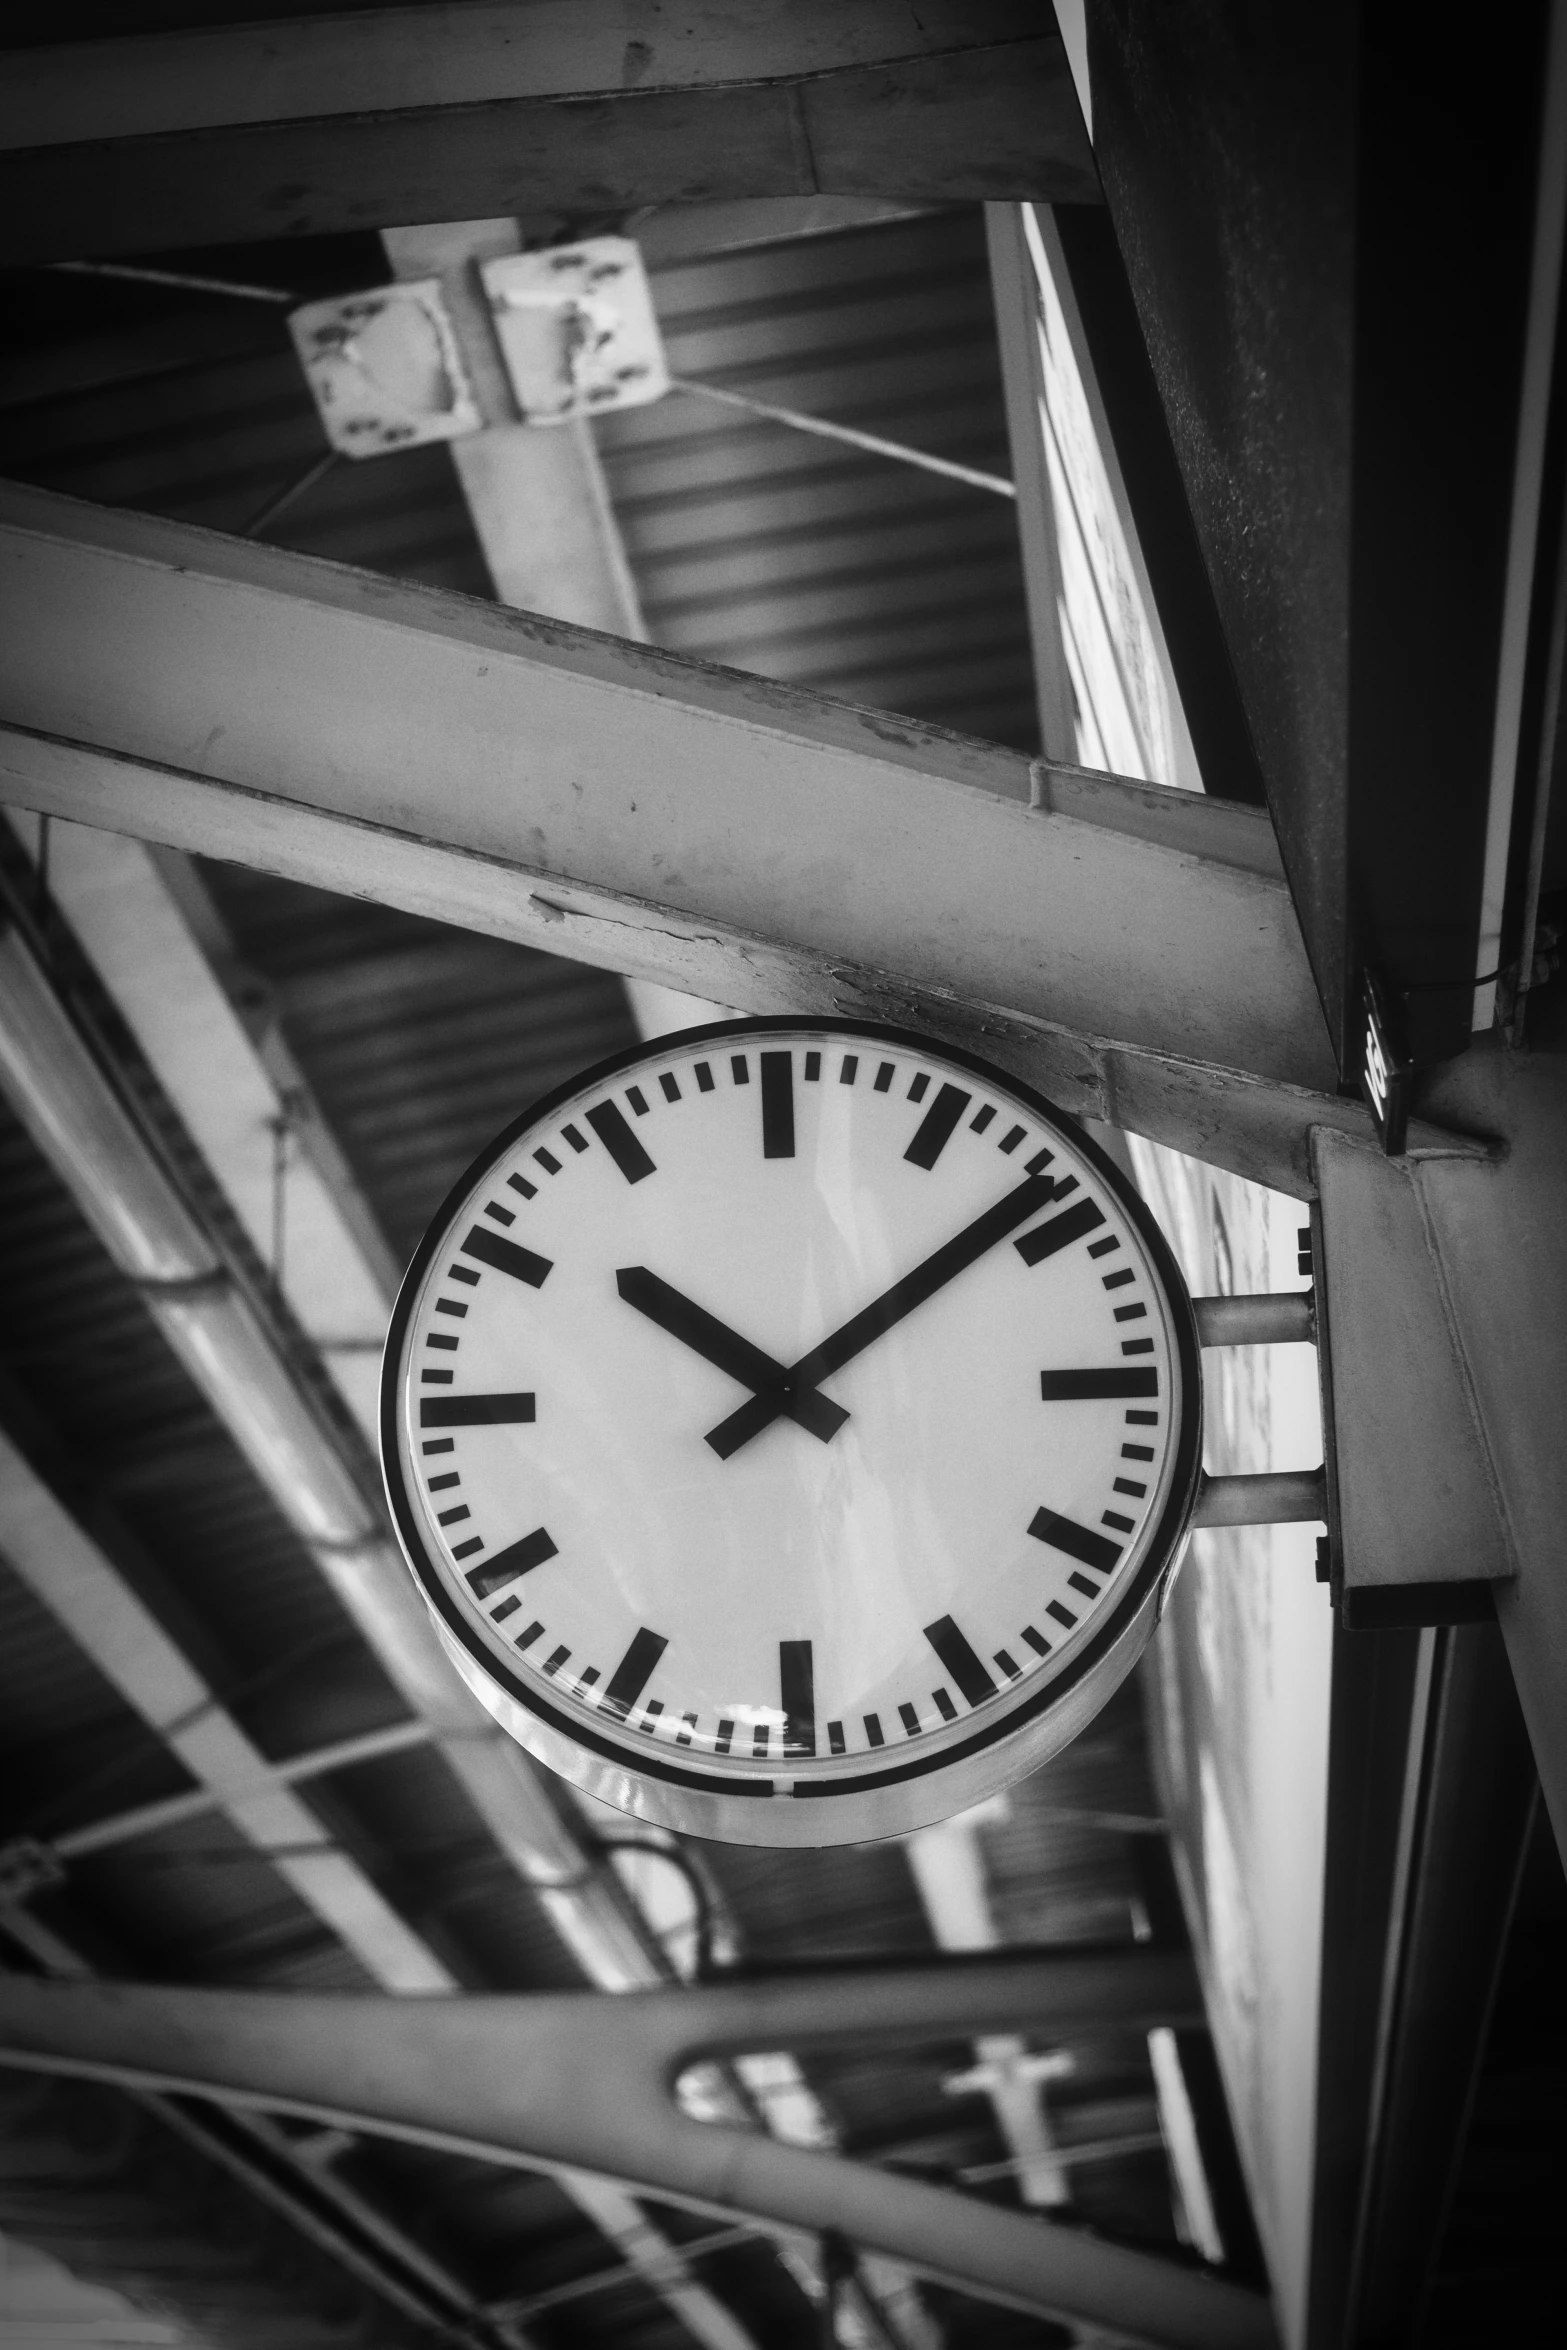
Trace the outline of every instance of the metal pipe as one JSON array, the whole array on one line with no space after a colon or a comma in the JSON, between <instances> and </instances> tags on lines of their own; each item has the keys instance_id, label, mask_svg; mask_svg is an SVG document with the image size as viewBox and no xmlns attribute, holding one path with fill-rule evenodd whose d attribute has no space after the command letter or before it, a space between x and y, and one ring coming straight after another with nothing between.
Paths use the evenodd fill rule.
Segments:
<instances>
[{"instance_id":1,"label":"metal pipe","mask_svg":"<svg viewBox=\"0 0 1567 2350\"><path fill-rule=\"evenodd\" d=\"M638 1994L607 2001L589 1994L408 1999L0 1980L0 2055L9 2064L240 2100L485 2159L601 2177L730 2221L741 2215L819 2236L830 2228L955 2290L1168 2350L1274 2350L1272 2314L1262 2297L1142 2253L836 2156L689 2120L670 2094L682 2068L746 2050L936 2040L1008 2027L1066 2035L1196 2018L1201 2004L1189 1959L1134 1947L1121 1954L909 1970Z\"/></svg>"},{"instance_id":2,"label":"metal pipe","mask_svg":"<svg viewBox=\"0 0 1567 2350\"><path fill-rule=\"evenodd\" d=\"M181 1794L147 1803L62 1833L48 1840L50 1849L63 1859L79 1858L179 1826L221 1807L222 1799L211 1786L198 1786ZM433 1735L429 1723L414 1719L342 1740L278 1761L250 1787L229 1791L243 1796L265 1794L278 1785L296 1785L325 1774L407 1750L411 1746L428 1743Z\"/></svg>"},{"instance_id":3,"label":"metal pipe","mask_svg":"<svg viewBox=\"0 0 1567 2350\"><path fill-rule=\"evenodd\" d=\"M1192 1299L1200 1343L1204 1348L1315 1341L1316 1333L1313 1292L1305 1290L1279 1293L1261 1293L1245 1296L1215 1296Z\"/></svg>"},{"instance_id":4,"label":"metal pipe","mask_svg":"<svg viewBox=\"0 0 1567 2350\"><path fill-rule=\"evenodd\" d=\"M1203 1476L1191 1522L1195 1529L1301 1522L1326 1522L1325 1469L1321 1466L1311 1470L1241 1475Z\"/></svg>"}]
</instances>

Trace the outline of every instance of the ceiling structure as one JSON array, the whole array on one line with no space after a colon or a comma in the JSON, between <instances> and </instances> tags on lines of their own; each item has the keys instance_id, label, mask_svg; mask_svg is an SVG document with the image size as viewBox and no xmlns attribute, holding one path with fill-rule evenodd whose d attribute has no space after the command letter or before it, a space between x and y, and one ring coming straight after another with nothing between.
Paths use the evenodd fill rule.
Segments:
<instances>
[{"instance_id":1,"label":"ceiling structure","mask_svg":"<svg viewBox=\"0 0 1567 2350\"><path fill-rule=\"evenodd\" d=\"M621 1991L702 1976L908 1963L995 1945L1182 1954L1193 1946L1176 1870L1204 1841L1170 1775L1181 1727L1128 1686L1083 1740L982 1819L876 1851L784 1855L684 1844L574 1803L509 1751L444 1675L379 1523L372 1446L376 1319L426 1220L473 1153L518 1107L636 1035L622 967L725 993L697 948L674 968L605 945L614 898L564 890L500 919L497 887L471 927L297 878L17 814L0 840L7 926L0 998L19 1047L0 1130L7 1299L0 1552L8 1963L54 1976L297 1990ZM833 2248L606 2187L177 2095L10 2075L0 2227L159 2311L190 2343L783 2344L816 2340L826 2297L844 2343L1066 2342L1070 2325L1008 2312L868 2257L835 2285ZM1561 1950L1561 1883L1494 1628L1336 1636L1322 2019L1345 2035L1320 2074L1312 2345L1367 2339L1418 2274L1432 2343L1467 2340L1465 2310L1538 2276L1544 2203L1500 2177L1545 2160L1551 2020L1529 1970ZM398 150L348 138L285 236L265 236L266 122L203 149L212 201L193 203L175 124L127 115L8 145L28 190L26 246L8 276L0 472L28 488L482 600L495 594L497 523L472 470L439 447L333 466L283 322L290 304L406 275L382 243L423 127L404 109ZM956 59L805 58L817 181L767 220L749 200L799 193L755 101L714 86L671 137L714 150L701 190L658 177L648 116L534 141L531 195L480 141L438 218L520 214L528 242L621 227L642 239L673 371L1025 484L1004 386L981 196L1081 200L1097 190L1061 45L999 11ZM584 454L624 556L614 633L879 715L812 719L824 759L891 739L895 756L1026 805L1032 754L1080 755L1039 730L1040 629L1025 586L1033 518L998 495L680 392L598 422ZM1319 1163L1308 1128L1355 1126L1318 1014L1354 957L1311 913L1318 836L1256 678L1192 437L1204 346L1158 309L1170 283L1201 283L1201 247L1150 261L1131 231L1165 151L1136 135L1136 40L1107 8L1095 16L1095 148L1127 274L1106 289L1103 218L1061 216L1113 438L1154 414L1165 452L1125 462L1192 738L1232 790L1175 811L1032 770L1035 810L1207 876L1216 908L1297 904L1305 937L1275 1006L1249 995L1251 1088L1224 1132L1204 1077L1172 1082L1185 1006L1142 1035L1147 973L1113 1007L1050 997L1057 1097L1304 1195ZM964 2192L1249 2291L1269 2282L1232 2111L1209 2033L1176 2012L1176 2083L1147 2025L950 2035L924 2047L742 2056L694 2083L695 2108ZM826 117L877 73L873 113L911 108L996 175L983 186L906 133L836 201ZM834 937L768 979L816 1005L829 983L897 1016L951 1015L949 970L836 971ZM1437 1077L1416 1139L1433 1167L1483 1165L1497 1097ZM1421 2106L1422 2067L1455 1998L1466 2019L1446 2107ZM179 567L198 544L86 516L81 537ZM1462 1984L1442 1972L1441 1896L1485 1911ZM40 1143L50 1115L103 1144L92 1178L70 1185ZM1042 1045L980 984L981 1025L1024 1068ZM1457 2170L1398 2200L1421 2131ZM238 547L213 572L272 590L286 574ZM210 680L148 674L172 711L198 708ZM1446 1813L1482 1753L1488 1799L1454 1829ZM1350 854L1372 855L1387 812L1349 824ZM1156 56L1173 89L1216 63ZM1139 318L1147 377L1116 369ZM1365 2252L1366 2211L1392 2213L1379 2253ZM1499 110L1525 68L1497 58ZM47 39L103 31L90 10ZM1439 2257L1427 2222L1454 2195Z\"/></svg>"}]
</instances>

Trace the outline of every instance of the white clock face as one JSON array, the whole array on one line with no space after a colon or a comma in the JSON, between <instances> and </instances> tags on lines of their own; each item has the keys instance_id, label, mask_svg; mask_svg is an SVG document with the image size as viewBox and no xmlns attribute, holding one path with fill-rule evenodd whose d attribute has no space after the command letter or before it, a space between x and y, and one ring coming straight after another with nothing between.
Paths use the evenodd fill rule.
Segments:
<instances>
[{"instance_id":1,"label":"white clock face","mask_svg":"<svg viewBox=\"0 0 1567 2350\"><path fill-rule=\"evenodd\" d=\"M437 1219L404 1288L388 1352L384 1423L388 1483L405 1549L470 1680L525 1742L609 1799L672 1824L751 1841L826 1842L901 1828L972 1801L1081 1727L1085 1674L1101 1671L1100 1703L1146 1638L1160 1575L1183 1529L1196 1473L1199 1405L1189 1307L1150 1221L1078 1132L996 1070L900 1033L839 1023L752 1022L688 1033L594 1074L501 1138ZM1049 1736L1051 1703L1069 1700L1070 1728Z\"/></svg>"}]
</instances>

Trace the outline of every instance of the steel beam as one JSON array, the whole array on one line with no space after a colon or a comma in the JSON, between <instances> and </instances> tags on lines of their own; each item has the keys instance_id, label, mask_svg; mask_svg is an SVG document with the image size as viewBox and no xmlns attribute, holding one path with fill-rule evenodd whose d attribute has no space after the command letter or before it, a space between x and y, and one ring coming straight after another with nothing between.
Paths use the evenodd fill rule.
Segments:
<instances>
[{"instance_id":1,"label":"steel beam","mask_svg":"<svg viewBox=\"0 0 1567 2350\"><path fill-rule=\"evenodd\" d=\"M743 2214L815 2236L831 2228L952 2288L1168 2350L1263 2350L1275 2340L1271 2311L1259 2296L1147 2255L836 2156L689 2120L669 2093L683 2068L750 2049L848 2047L1026 2028L1060 2037L1196 2017L1201 2003L1185 1956L1136 1949L777 1981L600 1999L589 1995L406 2000L0 1981L0 2054L10 2063L276 2107L485 2159L589 2172L726 2219Z\"/></svg>"},{"instance_id":2,"label":"steel beam","mask_svg":"<svg viewBox=\"0 0 1567 2350\"><path fill-rule=\"evenodd\" d=\"M175 525L11 487L0 493L0 799L369 896L749 1009L850 1010L907 1021L988 1051L1064 1103L1309 1196L1306 1132L1315 1123L1368 1139L1366 1113L1342 1099L1268 819L1259 811L1074 769L1042 770L1012 752L566 626ZM1414 1151L1484 1153L1484 1144L1416 1125Z\"/></svg>"},{"instance_id":3,"label":"steel beam","mask_svg":"<svg viewBox=\"0 0 1567 2350\"><path fill-rule=\"evenodd\" d=\"M1096 203L1098 180L1059 35L1026 0L808 0L781 10L773 0L741 0L652 13L612 0L491 0L489 5L414 6L36 47L10 60L0 114L0 254L13 261L184 246L196 217L210 242L526 212L600 215L673 200L838 194L938 202L1013 197Z\"/></svg>"}]
</instances>

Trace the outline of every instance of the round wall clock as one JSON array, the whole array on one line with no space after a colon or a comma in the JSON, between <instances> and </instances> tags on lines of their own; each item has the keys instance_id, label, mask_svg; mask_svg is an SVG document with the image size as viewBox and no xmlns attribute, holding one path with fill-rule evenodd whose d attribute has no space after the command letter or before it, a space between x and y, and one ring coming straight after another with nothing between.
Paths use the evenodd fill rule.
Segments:
<instances>
[{"instance_id":1,"label":"round wall clock","mask_svg":"<svg viewBox=\"0 0 1567 2350\"><path fill-rule=\"evenodd\" d=\"M394 1311L382 1389L383 1462L398 1535L451 1655L487 1707L540 1760L615 1806L670 1828L753 1844L822 1845L906 1832L975 1803L1067 1744L1127 1673L1151 1632L1182 1545L1200 1471L1201 1393L1193 1312L1170 1254L1141 1200L1077 1126L997 1068L909 1033L848 1020L730 1022L664 1038L592 1070L508 1127L454 1188L419 1249Z\"/></svg>"}]
</instances>

